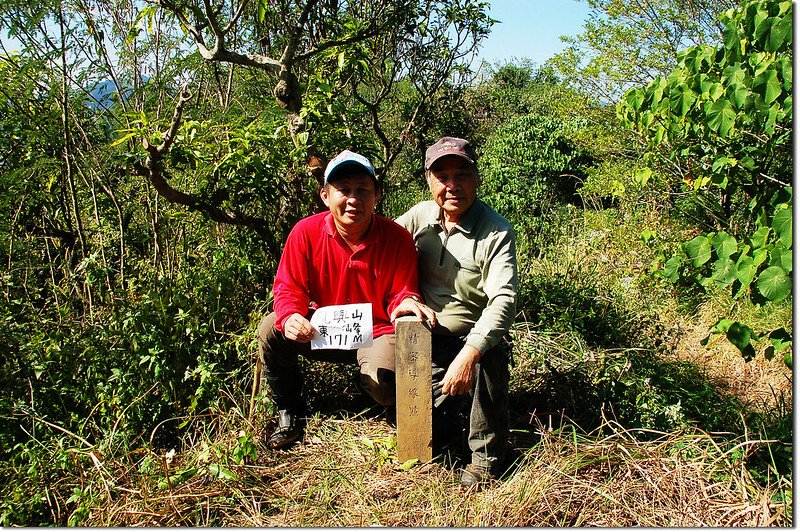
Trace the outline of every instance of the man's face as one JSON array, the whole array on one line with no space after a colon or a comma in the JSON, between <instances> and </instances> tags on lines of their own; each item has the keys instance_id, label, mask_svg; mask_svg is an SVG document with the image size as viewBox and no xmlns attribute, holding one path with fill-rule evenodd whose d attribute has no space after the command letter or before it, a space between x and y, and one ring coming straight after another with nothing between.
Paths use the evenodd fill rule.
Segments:
<instances>
[{"instance_id":1,"label":"man's face","mask_svg":"<svg viewBox=\"0 0 800 532\"><path fill-rule=\"evenodd\" d=\"M367 172L353 173L335 180L322 189L320 193L321 198L332 214L338 228L350 231L366 230L369 225L376 204L380 196L373 179Z\"/></svg>"},{"instance_id":2,"label":"man's face","mask_svg":"<svg viewBox=\"0 0 800 532\"><path fill-rule=\"evenodd\" d=\"M427 181L434 200L444 211L447 220L458 222L476 200L478 184L477 173L473 165L463 158L455 155L449 155L436 160L427 173Z\"/></svg>"}]
</instances>

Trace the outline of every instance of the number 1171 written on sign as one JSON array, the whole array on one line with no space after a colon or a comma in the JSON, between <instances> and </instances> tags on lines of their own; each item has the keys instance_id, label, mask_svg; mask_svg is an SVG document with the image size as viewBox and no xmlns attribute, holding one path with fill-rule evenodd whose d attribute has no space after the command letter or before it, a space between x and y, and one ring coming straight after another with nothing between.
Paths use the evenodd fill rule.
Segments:
<instances>
[{"instance_id":1,"label":"number 1171 written on sign","mask_svg":"<svg viewBox=\"0 0 800 532\"><path fill-rule=\"evenodd\" d=\"M315 311L310 320L315 329L315 334L311 344L311 349L339 349L348 350L372 346L372 305L368 303L358 304L339 305L320 307Z\"/></svg>"}]
</instances>

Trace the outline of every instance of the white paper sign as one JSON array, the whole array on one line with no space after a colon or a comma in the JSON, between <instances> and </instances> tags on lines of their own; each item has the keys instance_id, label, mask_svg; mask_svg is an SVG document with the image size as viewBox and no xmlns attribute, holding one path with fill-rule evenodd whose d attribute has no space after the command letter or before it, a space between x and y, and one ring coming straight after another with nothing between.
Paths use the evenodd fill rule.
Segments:
<instances>
[{"instance_id":1,"label":"white paper sign","mask_svg":"<svg viewBox=\"0 0 800 532\"><path fill-rule=\"evenodd\" d=\"M311 342L311 349L337 349L348 350L372 346L373 336L372 304L368 303L358 304L336 305L317 308L310 320L315 329L315 335Z\"/></svg>"}]
</instances>

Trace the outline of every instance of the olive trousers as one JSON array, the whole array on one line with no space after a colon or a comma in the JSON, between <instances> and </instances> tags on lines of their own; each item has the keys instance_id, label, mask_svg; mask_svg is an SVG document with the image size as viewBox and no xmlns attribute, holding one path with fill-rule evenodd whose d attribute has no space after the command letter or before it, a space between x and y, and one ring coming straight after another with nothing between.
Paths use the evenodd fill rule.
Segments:
<instances>
[{"instance_id":1,"label":"olive trousers","mask_svg":"<svg viewBox=\"0 0 800 532\"><path fill-rule=\"evenodd\" d=\"M501 344L483 353L477 364L475 379L470 397L463 398L456 396L447 398L437 410L444 410L449 401L467 401L469 415L467 441L471 454L471 462L480 468L487 468L496 473L506 456L508 448L509 424L508 393L510 374L508 353L505 346ZM433 334L432 377L434 389L440 385L448 367L465 343L463 338ZM436 423L437 412L433 414Z\"/></svg>"}]
</instances>

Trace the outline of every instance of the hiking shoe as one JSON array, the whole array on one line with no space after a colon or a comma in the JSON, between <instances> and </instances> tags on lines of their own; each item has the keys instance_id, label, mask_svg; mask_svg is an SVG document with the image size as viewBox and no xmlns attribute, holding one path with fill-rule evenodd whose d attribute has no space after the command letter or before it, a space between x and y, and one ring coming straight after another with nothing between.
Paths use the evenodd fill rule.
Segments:
<instances>
[{"instance_id":1,"label":"hiking shoe","mask_svg":"<svg viewBox=\"0 0 800 532\"><path fill-rule=\"evenodd\" d=\"M288 410L278 410L278 426L266 442L267 447L271 449L279 449L287 447L302 438L304 431L303 425L299 416Z\"/></svg>"},{"instance_id":2,"label":"hiking shoe","mask_svg":"<svg viewBox=\"0 0 800 532\"><path fill-rule=\"evenodd\" d=\"M476 490L480 490L485 485L496 478L489 468L480 466L470 463L463 471L460 483L463 488L476 488Z\"/></svg>"}]
</instances>

